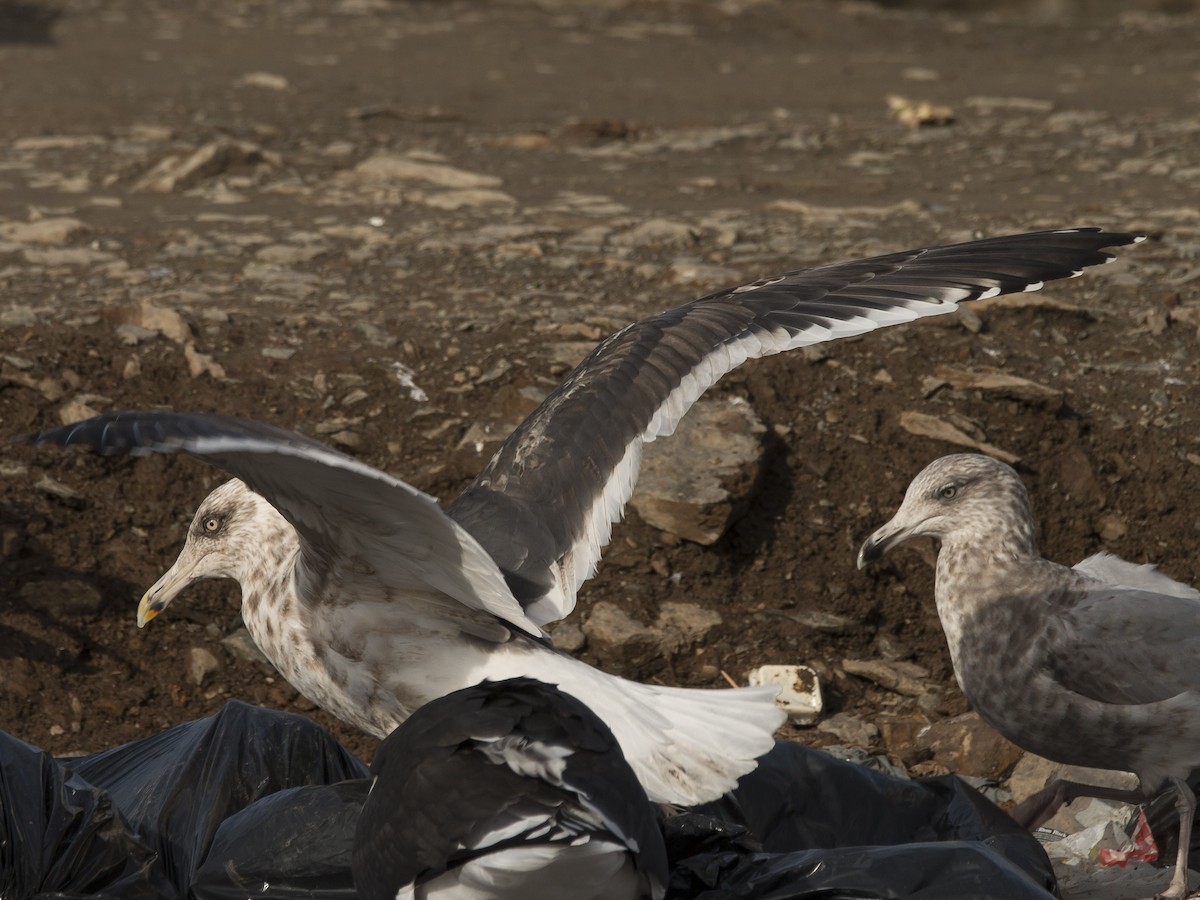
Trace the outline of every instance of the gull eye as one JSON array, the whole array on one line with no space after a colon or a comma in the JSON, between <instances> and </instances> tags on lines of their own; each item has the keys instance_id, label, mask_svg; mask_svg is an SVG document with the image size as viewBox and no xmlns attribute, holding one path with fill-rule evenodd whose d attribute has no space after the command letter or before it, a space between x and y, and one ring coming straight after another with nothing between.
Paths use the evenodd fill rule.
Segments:
<instances>
[{"instance_id":1,"label":"gull eye","mask_svg":"<svg viewBox=\"0 0 1200 900\"><path fill-rule=\"evenodd\" d=\"M952 500L958 495L958 487L954 485L946 485L940 489L937 493L938 498L945 500Z\"/></svg>"},{"instance_id":2,"label":"gull eye","mask_svg":"<svg viewBox=\"0 0 1200 900\"><path fill-rule=\"evenodd\" d=\"M202 521L203 528L206 533L211 535L215 534L221 530L223 523L223 518L216 516L209 516Z\"/></svg>"}]
</instances>

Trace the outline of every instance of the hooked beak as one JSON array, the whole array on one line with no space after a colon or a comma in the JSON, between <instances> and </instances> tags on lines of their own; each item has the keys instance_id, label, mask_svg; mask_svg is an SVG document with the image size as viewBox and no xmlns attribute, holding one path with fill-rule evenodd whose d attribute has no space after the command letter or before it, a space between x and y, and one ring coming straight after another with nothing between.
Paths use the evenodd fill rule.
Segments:
<instances>
[{"instance_id":1,"label":"hooked beak","mask_svg":"<svg viewBox=\"0 0 1200 900\"><path fill-rule=\"evenodd\" d=\"M857 556L857 568L861 571L867 564L879 561L891 548L913 536L919 526L899 526L894 518L870 535L862 545Z\"/></svg>"},{"instance_id":2,"label":"hooked beak","mask_svg":"<svg viewBox=\"0 0 1200 900\"><path fill-rule=\"evenodd\" d=\"M199 560L185 560L182 556L141 598L137 612L137 626L141 628L165 609L185 588L198 579L194 574Z\"/></svg>"}]
</instances>

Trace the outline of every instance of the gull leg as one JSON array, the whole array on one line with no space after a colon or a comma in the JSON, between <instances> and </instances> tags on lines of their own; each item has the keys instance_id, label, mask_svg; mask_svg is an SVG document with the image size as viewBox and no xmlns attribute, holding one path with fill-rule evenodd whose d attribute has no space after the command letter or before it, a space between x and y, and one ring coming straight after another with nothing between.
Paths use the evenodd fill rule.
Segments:
<instances>
[{"instance_id":1,"label":"gull leg","mask_svg":"<svg viewBox=\"0 0 1200 900\"><path fill-rule=\"evenodd\" d=\"M1163 900L1182 900L1187 896L1188 874L1187 863L1192 824L1196 809L1196 798L1194 793L1182 778L1169 778L1177 793L1176 807L1180 814L1179 843L1175 872L1170 883L1165 891L1157 896Z\"/></svg>"},{"instance_id":2,"label":"gull leg","mask_svg":"<svg viewBox=\"0 0 1200 900\"><path fill-rule=\"evenodd\" d=\"M1061 806L1081 797L1087 797L1136 804L1145 801L1145 796L1139 788L1130 790L1089 785L1063 779L1057 779L1045 788L1027 798L1010 811L1010 816L1026 829L1032 830L1052 818Z\"/></svg>"}]
</instances>

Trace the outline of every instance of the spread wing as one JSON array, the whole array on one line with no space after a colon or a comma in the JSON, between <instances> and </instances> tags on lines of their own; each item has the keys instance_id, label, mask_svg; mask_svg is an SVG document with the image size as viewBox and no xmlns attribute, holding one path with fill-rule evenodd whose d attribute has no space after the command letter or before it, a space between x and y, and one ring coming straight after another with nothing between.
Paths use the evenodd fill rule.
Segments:
<instances>
[{"instance_id":1,"label":"spread wing","mask_svg":"<svg viewBox=\"0 0 1200 900\"><path fill-rule=\"evenodd\" d=\"M33 444L83 445L103 454L126 452L133 454L185 452L226 470L269 501L296 529L301 538L303 575L315 584L353 572L369 575L391 590L443 594L469 609L484 611L533 636L542 637L544 632L523 612L492 557L469 532L445 514L433 498L403 482L299 434L270 425L226 416L148 411L110 413L29 437ZM502 640L508 633L498 622L494 628L482 622L479 635Z\"/></svg>"},{"instance_id":2,"label":"spread wing","mask_svg":"<svg viewBox=\"0 0 1200 900\"><path fill-rule=\"evenodd\" d=\"M672 433L681 417L709 386L746 360L853 335L926 316L951 313L959 303L1010 292L1037 290L1045 281L1078 275L1087 267L1112 260L1103 248L1136 243L1141 236L1083 228L1008 236L904 252L803 270L719 292L632 324L602 342L504 443L475 481L446 511L481 541L500 566L530 618L542 625L572 611L579 586L591 575L636 483L643 444Z\"/></svg>"}]
</instances>

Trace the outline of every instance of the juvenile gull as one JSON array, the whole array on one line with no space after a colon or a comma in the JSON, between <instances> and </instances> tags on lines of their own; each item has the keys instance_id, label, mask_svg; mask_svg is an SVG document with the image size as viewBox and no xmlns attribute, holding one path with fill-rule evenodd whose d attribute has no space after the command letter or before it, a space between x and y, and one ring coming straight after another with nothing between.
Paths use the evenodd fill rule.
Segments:
<instances>
[{"instance_id":1,"label":"juvenile gull","mask_svg":"<svg viewBox=\"0 0 1200 900\"><path fill-rule=\"evenodd\" d=\"M606 721L652 799L691 805L724 794L769 747L783 715L772 703L773 689L695 690L642 685L606 675L553 649L541 626L570 613L632 491L644 442L669 434L696 398L722 375L745 360L955 309L957 302L1034 288L1112 259L1103 249L1137 242L1137 235L1073 229L994 238L813 268L724 291L634 323L602 342L505 442L474 483L443 512L431 498L402 482L320 444L280 428L221 416L144 412L110 414L34 436L34 442L87 445L100 452L188 452L236 475L201 503L178 561L141 599L139 625L161 612L192 580L231 576L243 586L243 617L254 640L289 682L312 701L353 725L383 738L422 703L488 678L537 677L584 701Z\"/></svg>"},{"instance_id":2,"label":"juvenile gull","mask_svg":"<svg viewBox=\"0 0 1200 900\"><path fill-rule=\"evenodd\" d=\"M463 689L424 705L385 739L373 758L373 786L357 823L353 868L356 891L363 900L390 900L399 897L469 900L634 900L663 897L667 880L667 855L655 812L607 726L582 703L550 686L530 679L511 679Z\"/></svg>"},{"instance_id":3,"label":"juvenile gull","mask_svg":"<svg viewBox=\"0 0 1200 900\"><path fill-rule=\"evenodd\" d=\"M999 732L1024 749L1062 763L1135 772L1141 784L1137 792L1060 782L1042 799L1046 806L1030 811L1031 825L1050 817L1060 800L1091 795L1137 803L1168 786L1176 791L1181 830L1176 871L1163 897L1180 899L1186 895L1188 846L1196 801L1184 778L1200 761L1200 593L1146 565L1135 565L1108 554L1094 556L1071 568L1042 559L1036 549L1033 517L1025 488L1012 467L983 455L961 454L938 458L914 478L895 516L866 540L858 556L859 569L910 537L927 536L940 541L934 594L958 682L974 709Z\"/></svg>"}]
</instances>

